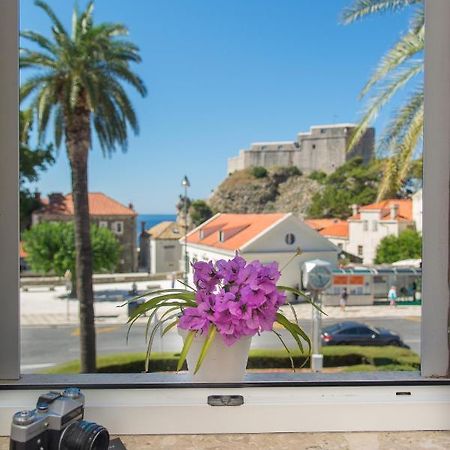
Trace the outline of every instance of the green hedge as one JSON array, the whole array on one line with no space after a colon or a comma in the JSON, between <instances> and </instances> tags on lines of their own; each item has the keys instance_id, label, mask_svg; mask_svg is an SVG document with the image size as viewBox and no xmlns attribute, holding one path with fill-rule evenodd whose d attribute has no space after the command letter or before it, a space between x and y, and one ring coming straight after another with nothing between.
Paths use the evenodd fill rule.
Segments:
<instances>
[{"instance_id":1,"label":"green hedge","mask_svg":"<svg viewBox=\"0 0 450 450\"><path fill-rule=\"evenodd\" d=\"M324 367L343 367L360 368L360 370L387 370L420 370L420 359L418 355L407 349L396 347L327 346L322 349L324 357ZM98 357L97 363L98 372L105 373L138 373L144 371L144 361L145 355L141 353L124 353ZM252 350L249 355L247 369L291 369L290 359L284 350ZM150 364L150 371L154 372L175 371L178 359L180 353L153 353ZM47 369L44 373L74 373L79 372L79 361L74 361ZM298 353L291 353L296 367L301 367L306 358ZM304 366L309 368L309 362Z\"/></svg>"}]
</instances>

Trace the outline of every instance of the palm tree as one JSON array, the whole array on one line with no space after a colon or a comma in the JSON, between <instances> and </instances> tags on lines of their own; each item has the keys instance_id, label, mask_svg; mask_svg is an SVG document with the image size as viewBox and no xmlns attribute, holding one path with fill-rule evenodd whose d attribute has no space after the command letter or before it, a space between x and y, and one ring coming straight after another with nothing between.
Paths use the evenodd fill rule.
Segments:
<instances>
[{"instance_id":1,"label":"palm tree","mask_svg":"<svg viewBox=\"0 0 450 450\"><path fill-rule=\"evenodd\" d=\"M380 13L394 12L409 7L414 7L412 19L407 31L384 56L379 63L376 69L360 93L360 98L367 96L369 92L373 94L368 103L364 113L353 135L349 145L349 149L353 148L358 142L367 128L377 116L380 111L393 97L399 90L407 85L414 84L405 101L393 115L391 121L384 131L378 147L379 156L388 158L384 177L382 181L378 195L380 199L399 191L402 185L408 177L414 159L421 151L421 146L423 135L423 124L424 104L422 76L424 66L423 61L424 40L425 30L423 0L355 0L352 6L344 10L342 17L343 22L347 24L360 20L369 15Z\"/></svg>"},{"instance_id":2,"label":"palm tree","mask_svg":"<svg viewBox=\"0 0 450 450\"><path fill-rule=\"evenodd\" d=\"M118 147L126 151L128 124L134 132L138 133L138 124L135 112L123 86L124 82L136 89L143 97L146 93L144 82L130 69L130 64L140 62L139 49L125 38L128 29L122 25L111 23L93 24L93 1L89 2L82 13L75 7L73 12L71 34L69 34L51 8L44 1L38 0L34 3L45 12L52 22L52 35L51 39L32 31L21 32L21 36L33 44L33 49L21 49L20 67L33 69L33 75L21 85L21 101L28 99L37 119L37 131L41 139L51 122L53 126L55 144L59 148L64 138L71 169L72 189L74 206L76 259L76 282L80 312L80 336L81 372L94 372L96 367L95 329L94 318L92 277L92 257L89 227L88 187L88 154L92 144L92 135L95 130L102 152L108 156Z\"/></svg>"}]
</instances>

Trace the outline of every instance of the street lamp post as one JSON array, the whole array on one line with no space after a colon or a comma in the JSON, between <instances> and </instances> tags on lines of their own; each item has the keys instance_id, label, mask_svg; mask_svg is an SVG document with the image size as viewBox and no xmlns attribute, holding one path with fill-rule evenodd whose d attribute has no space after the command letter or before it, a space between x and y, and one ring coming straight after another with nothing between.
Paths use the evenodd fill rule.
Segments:
<instances>
[{"instance_id":1,"label":"street lamp post","mask_svg":"<svg viewBox=\"0 0 450 450\"><path fill-rule=\"evenodd\" d=\"M182 185L184 188L184 281L187 285L188 280L189 262L187 252L187 241L188 221L188 217L187 194L187 190L190 186L190 183L186 175L185 175L182 181Z\"/></svg>"}]
</instances>

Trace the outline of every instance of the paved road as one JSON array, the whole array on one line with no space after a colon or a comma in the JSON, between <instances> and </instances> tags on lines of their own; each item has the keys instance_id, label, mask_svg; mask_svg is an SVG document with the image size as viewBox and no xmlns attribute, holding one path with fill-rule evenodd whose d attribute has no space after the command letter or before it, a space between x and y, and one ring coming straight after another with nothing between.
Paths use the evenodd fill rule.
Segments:
<instances>
[{"instance_id":1,"label":"paved road","mask_svg":"<svg viewBox=\"0 0 450 450\"><path fill-rule=\"evenodd\" d=\"M53 365L79 358L79 329L75 326L52 326L22 326L22 373L30 373L37 372ZM125 341L126 329L123 325L107 325L97 326L97 347L99 355L123 352L140 352L145 350L144 334L145 326L141 324L136 324L130 335L128 346ZM364 321L374 326L383 326L399 333L405 343L409 345L413 351L420 353L420 317L393 318L389 317L378 317ZM154 344L154 351L181 351L181 339L176 332L167 334L162 340L158 336ZM254 337L252 343L252 348L281 348L281 344L273 333L264 333L263 335ZM305 321L300 323L309 334L311 330L311 321ZM324 324L329 324L339 321L335 319L324 320ZM288 337L286 342L290 342Z\"/></svg>"}]
</instances>

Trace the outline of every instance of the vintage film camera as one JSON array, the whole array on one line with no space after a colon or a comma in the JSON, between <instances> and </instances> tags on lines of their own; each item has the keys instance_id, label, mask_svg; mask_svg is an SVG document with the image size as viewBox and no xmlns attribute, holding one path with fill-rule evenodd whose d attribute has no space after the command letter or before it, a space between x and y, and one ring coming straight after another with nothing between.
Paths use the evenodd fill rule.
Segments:
<instances>
[{"instance_id":1,"label":"vintage film camera","mask_svg":"<svg viewBox=\"0 0 450 450\"><path fill-rule=\"evenodd\" d=\"M78 388L68 388L62 392L49 392L40 396L35 409L20 411L14 414L11 429L10 450L107 450L109 445L109 432L103 427L95 423L82 420L84 413L84 396Z\"/></svg>"}]
</instances>

